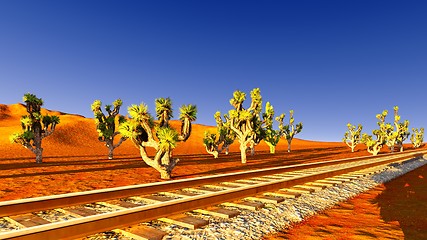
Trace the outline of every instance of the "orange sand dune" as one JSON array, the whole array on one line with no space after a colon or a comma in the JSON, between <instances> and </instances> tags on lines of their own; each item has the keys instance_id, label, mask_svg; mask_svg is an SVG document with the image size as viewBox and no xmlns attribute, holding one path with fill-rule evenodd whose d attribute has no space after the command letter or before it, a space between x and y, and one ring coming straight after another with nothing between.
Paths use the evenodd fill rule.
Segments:
<instances>
[{"instance_id":1,"label":"orange sand dune","mask_svg":"<svg viewBox=\"0 0 427 240\"><path fill-rule=\"evenodd\" d=\"M60 123L53 134L43 140L44 156L96 155L107 154L107 148L97 138L97 134L94 119L72 114L66 114L61 112L42 109L43 114L55 115L60 116ZM21 131L20 122L20 116L27 114L24 104L14 104L12 105L0 105L0 142L1 158L20 157L33 157L32 153L21 146L17 144L11 144L9 140L9 135L15 132ZM173 153L177 155L194 154L206 154L203 144L203 135L206 130L213 132L217 131L215 127L197 124L193 124L191 137L185 142L180 143ZM296 139L293 142L293 149L312 148L323 146L334 146L338 143L315 142ZM120 147L115 150L114 154L139 154L138 149L133 145L131 141L125 141ZM258 151L266 151L270 148L263 142L255 148ZM180 122L175 120L170 123L175 129L180 130ZM286 141L281 141L276 149L286 149L287 145ZM230 149L232 151L238 151L238 144L233 144Z\"/></svg>"}]
</instances>

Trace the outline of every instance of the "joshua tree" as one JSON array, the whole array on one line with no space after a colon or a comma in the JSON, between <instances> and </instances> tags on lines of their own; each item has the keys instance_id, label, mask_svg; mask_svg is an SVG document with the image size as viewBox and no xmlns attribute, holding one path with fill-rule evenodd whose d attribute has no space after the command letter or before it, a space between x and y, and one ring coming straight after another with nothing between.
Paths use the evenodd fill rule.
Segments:
<instances>
[{"instance_id":1,"label":"joshua tree","mask_svg":"<svg viewBox=\"0 0 427 240\"><path fill-rule=\"evenodd\" d=\"M10 136L11 143L18 143L22 145L28 149L36 155L36 163L42 163L42 155L43 151L42 144L42 139L50 135L54 132L56 125L60 123L60 118L57 116L51 116L47 115L43 116L41 113L41 107L43 104L43 100L40 98L38 98L33 94L28 93L24 95L23 100L25 102L28 115L22 116L21 119L22 133L15 133Z\"/></svg>"},{"instance_id":2,"label":"joshua tree","mask_svg":"<svg viewBox=\"0 0 427 240\"><path fill-rule=\"evenodd\" d=\"M159 98L155 100L156 109L157 123L154 122L152 117L148 112L147 104L133 105L127 109L130 116L129 120L120 124L119 130L122 135L131 139L135 145L140 150L140 154L144 162L148 165L159 171L162 179L170 179L172 170L180 160L172 157L172 151L176 146L178 141L186 141L189 137L191 133L191 122L196 120L197 109L195 105L184 105L180 108L181 134L169 126L169 121L172 116L172 103L170 98ZM146 147L154 148L156 152L155 156L151 159L147 154Z\"/></svg>"},{"instance_id":3,"label":"joshua tree","mask_svg":"<svg viewBox=\"0 0 427 240\"><path fill-rule=\"evenodd\" d=\"M274 114L275 114L273 106L268 102L267 101L265 108L265 113L263 113L263 121L265 125L264 132L264 140L266 143L270 148L270 153L275 153L275 148L278 143L280 139L281 135L279 130L274 130L273 127L273 122Z\"/></svg>"},{"instance_id":4,"label":"joshua tree","mask_svg":"<svg viewBox=\"0 0 427 240\"><path fill-rule=\"evenodd\" d=\"M387 137L388 133L393 130L393 126L389 123L385 124L385 119L389 111L385 110L380 114L377 114L376 117L379 121L377 123L380 128L372 131L373 135L375 135L376 139L374 140L372 135L369 135L365 133L362 135L362 139L361 142L365 144L367 147L367 151L373 155L377 155L383 146L385 143L386 145Z\"/></svg>"},{"instance_id":5,"label":"joshua tree","mask_svg":"<svg viewBox=\"0 0 427 240\"><path fill-rule=\"evenodd\" d=\"M290 110L290 115L289 124L285 125L283 123L283 119L284 121L285 114L281 114L278 118L277 116L276 121L280 122L279 123L279 127L281 134L281 135L285 136L286 139L288 143L288 152L291 152L291 143L295 135L301 132L303 127L302 121L295 126L294 124L294 120L293 115L294 111L292 110Z\"/></svg>"},{"instance_id":6,"label":"joshua tree","mask_svg":"<svg viewBox=\"0 0 427 240\"><path fill-rule=\"evenodd\" d=\"M91 110L93 111L95 118L95 122L98 134L98 141L105 142L105 146L109 149L108 159L113 159L113 153L114 149L120 146L127 138L123 136L120 139L115 145L114 143L114 139L120 132L115 130L117 125L125 121L124 117L122 116L117 117L118 114L122 105L122 99L118 99L113 102L113 105L106 105L104 110L108 113L107 117L101 110L102 102L99 100L95 100L91 106Z\"/></svg>"},{"instance_id":7,"label":"joshua tree","mask_svg":"<svg viewBox=\"0 0 427 240\"><path fill-rule=\"evenodd\" d=\"M262 99L259 88L256 88L251 91L251 106L247 109L243 108L243 103L246 98L246 94L240 91L236 91L233 93L233 97L230 101L230 103L235 109L230 110L228 116L226 116L226 120L230 123L230 128L235 133L238 140L240 144L241 158L241 163L246 163L246 150L249 146L250 143L254 144L256 136L255 120L259 118L259 113L261 112L262 104Z\"/></svg>"},{"instance_id":8,"label":"joshua tree","mask_svg":"<svg viewBox=\"0 0 427 240\"><path fill-rule=\"evenodd\" d=\"M229 154L229 146L233 143L235 139L235 133L231 130L229 122L224 122L221 117L221 114L218 110L214 115L216 122L217 126L217 130L219 137L215 134L210 133L209 131L205 132L203 140L206 150L209 154L213 154L214 158L218 158L219 153L225 150L225 154ZM218 147L222 144L221 148Z\"/></svg>"},{"instance_id":9,"label":"joshua tree","mask_svg":"<svg viewBox=\"0 0 427 240\"><path fill-rule=\"evenodd\" d=\"M355 147L361 142L361 134L362 128L363 128L361 124L358 124L357 128L353 125L349 123L347 124L348 130L349 131L346 131L344 135L343 142L345 143L350 147L352 152L354 152Z\"/></svg>"},{"instance_id":10,"label":"joshua tree","mask_svg":"<svg viewBox=\"0 0 427 240\"><path fill-rule=\"evenodd\" d=\"M398 114L398 106L395 106L394 109L394 124L396 131L395 136L395 145L396 145L400 148L400 152L403 152L403 142L408 138L410 134L409 129L409 122L410 121L406 120L403 122L399 122L401 117ZM394 150L394 145L391 149L391 152L395 151Z\"/></svg>"},{"instance_id":11,"label":"joshua tree","mask_svg":"<svg viewBox=\"0 0 427 240\"><path fill-rule=\"evenodd\" d=\"M423 145L424 137L424 128L416 129L418 128L412 128L413 133L412 134L410 139L414 147L414 148L418 148L422 146Z\"/></svg>"}]
</instances>

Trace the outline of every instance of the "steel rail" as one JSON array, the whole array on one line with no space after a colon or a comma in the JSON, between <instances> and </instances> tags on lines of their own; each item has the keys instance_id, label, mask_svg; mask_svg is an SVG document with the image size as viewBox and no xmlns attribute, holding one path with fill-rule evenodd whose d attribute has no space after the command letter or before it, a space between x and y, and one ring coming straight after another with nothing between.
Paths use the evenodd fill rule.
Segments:
<instances>
[{"instance_id":1,"label":"steel rail","mask_svg":"<svg viewBox=\"0 0 427 240\"><path fill-rule=\"evenodd\" d=\"M119 187L64 194L31 198L26 199L12 200L0 202L0 217L57 208L83 204L100 201L105 201L133 196L156 193L162 191L168 191L206 184L213 184L221 182L232 181L245 178L248 178L306 169L317 167L333 165L348 162L353 162L366 159L379 159L387 157L421 153L427 152L427 150L422 151L417 151L401 153L396 153L377 156L366 156L311 163L300 164L247 171L223 174L186 179L175 180L164 182L159 182Z\"/></svg>"},{"instance_id":2,"label":"steel rail","mask_svg":"<svg viewBox=\"0 0 427 240\"><path fill-rule=\"evenodd\" d=\"M131 225L156 219L188 211L242 198L256 195L260 193L271 191L337 175L395 162L399 162L420 157L423 154L412 154L404 156L389 156L388 158L381 160L348 167L343 167L319 173L314 173L275 181L256 184L250 186L210 193L159 203L108 213L74 219L64 222L58 222L0 234L0 239L30 239L34 240L57 239L71 239L85 236L113 229L126 227Z\"/></svg>"}]
</instances>

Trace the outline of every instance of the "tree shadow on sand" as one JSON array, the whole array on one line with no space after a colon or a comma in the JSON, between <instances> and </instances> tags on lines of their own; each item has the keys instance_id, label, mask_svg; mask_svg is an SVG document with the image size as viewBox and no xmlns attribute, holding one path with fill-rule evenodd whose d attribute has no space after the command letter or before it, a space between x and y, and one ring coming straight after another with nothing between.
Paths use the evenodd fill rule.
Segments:
<instances>
[{"instance_id":1,"label":"tree shadow on sand","mask_svg":"<svg viewBox=\"0 0 427 240\"><path fill-rule=\"evenodd\" d=\"M427 173L427 165L424 166L384 184L385 190L373 200L380 208L380 213L382 218L385 222L398 221L406 239L427 239L427 187L426 183Z\"/></svg>"}]
</instances>

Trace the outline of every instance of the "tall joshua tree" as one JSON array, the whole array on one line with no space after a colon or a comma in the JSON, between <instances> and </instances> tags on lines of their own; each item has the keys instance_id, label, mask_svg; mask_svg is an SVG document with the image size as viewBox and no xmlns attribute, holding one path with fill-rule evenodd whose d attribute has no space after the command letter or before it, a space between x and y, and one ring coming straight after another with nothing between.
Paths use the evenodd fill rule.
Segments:
<instances>
[{"instance_id":1,"label":"tall joshua tree","mask_svg":"<svg viewBox=\"0 0 427 240\"><path fill-rule=\"evenodd\" d=\"M240 144L241 158L241 162L245 164L246 162L246 150L253 141L255 141L256 135L255 130L256 132L254 120L258 118L257 114L259 114L261 110L262 106L262 99L259 88L256 88L251 91L251 106L247 109L243 108L243 103L246 99L246 94L240 91L236 91L233 93L233 97L230 101L230 103L235 109L230 110L226 118L227 122L229 122L231 130L236 134L236 137Z\"/></svg>"},{"instance_id":2,"label":"tall joshua tree","mask_svg":"<svg viewBox=\"0 0 427 240\"><path fill-rule=\"evenodd\" d=\"M229 154L229 147L234 141L236 137L233 131L231 130L229 122L224 122L219 111L218 111L213 115L216 121L217 127L217 132L219 136L217 134L213 134L208 131L205 132L203 140L206 150L209 154L213 154L214 158L218 158L218 154L225 150L225 154ZM221 148L218 147L222 144Z\"/></svg>"},{"instance_id":3,"label":"tall joshua tree","mask_svg":"<svg viewBox=\"0 0 427 240\"><path fill-rule=\"evenodd\" d=\"M278 121L280 130L282 135L285 137L288 143L288 152L291 152L291 143L295 135L301 132L303 127L303 126L302 122L299 122L299 123L295 125L294 123L294 119L293 115L294 111L290 109L290 115L289 124L285 125L283 123L284 117L285 119L285 114L281 114L280 116L276 118L276 121Z\"/></svg>"},{"instance_id":4,"label":"tall joshua tree","mask_svg":"<svg viewBox=\"0 0 427 240\"><path fill-rule=\"evenodd\" d=\"M114 139L119 133L119 131L116 131L118 124L119 124L125 121L124 116L116 116L119 114L120 108L122 105L122 99L118 99L113 102L113 105L106 105L105 110L108 115L104 114L101 109L102 103L100 100L95 100L91 106L91 110L93 111L95 117L95 121L96 127L98 134L98 141L105 142L105 146L109 149L108 158L113 160L113 153L114 149L120 146L127 138L123 136L120 139L115 145L114 143Z\"/></svg>"},{"instance_id":5,"label":"tall joshua tree","mask_svg":"<svg viewBox=\"0 0 427 240\"><path fill-rule=\"evenodd\" d=\"M186 141L191 134L191 122L196 120L197 109L195 105L183 105L180 109L181 135L174 129L170 127L169 122L173 115L171 98L159 98L155 100L157 122L155 123L149 112L146 104L133 105L127 109L130 116L129 120L120 124L119 130L122 135L131 139L140 152L143 162L157 170L160 174L162 179L170 179L172 170L180 160L172 157L172 151L176 146L178 141ZM146 150L147 147L154 148L156 152L154 157L148 157Z\"/></svg>"},{"instance_id":6,"label":"tall joshua tree","mask_svg":"<svg viewBox=\"0 0 427 240\"><path fill-rule=\"evenodd\" d=\"M273 106L268 102L267 101L265 108L265 113L263 113L263 122L265 126L264 131L264 140L269 147L270 149L270 153L275 153L275 148L279 141L281 136L280 131L281 130L274 130L273 127L273 122L274 114L275 114Z\"/></svg>"},{"instance_id":7,"label":"tall joshua tree","mask_svg":"<svg viewBox=\"0 0 427 240\"><path fill-rule=\"evenodd\" d=\"M56 125L60 123L60 118L57 116L51 116L47 115L43 116L41 113L41 107L43 104L43 100L40 98L38 98L33 94L28 93L24 95L23 100L25 102L28 115L22 116L21 119L22 133L15 133L10 136L11 143L17 143L22 145L28 149L36 155L36 163L42 163L42 155L43 151L42 144L42 139L50 135L54 132Z\"/></svg>"},{"instance_id":8,"label":"tall joshua tree","mask_svg":"<svg viewBox=\"0 0 427 240\"><path fill-rule=\"evenodd\" d=\"M377 114L376 117L379 121L377 123L380 129L376 129L372 131L373 135L375 135L377 139L373 139L373 136L365 133L363 133L361 142L365 144L367 147L367 151L375 156L376 155L378 154L381 149L387 141L387 137L390 131L393 131L393 127L390 123L385 123L385 119L388 114L388 110L384 110L381 114Z\"/></svg>"},{"instance_id":9,"label":"tall joshua tree","mask_svg":"<svg viewBox=\"0 0 427 240\"><path fill-rule=\"evenodd\" d=\"M414 148L418 148L422 146L424 141L424 128L416 129L418 128L412 128L413 133L412 134L410 139L414 147Z\"/></svg>"},{"instance_id":10,"label":"tall joshua tree","mask_svg":"<svg viewBox=\"0 0 427 240\"><path fill-rule=\"evenodd\" d=\"M361 142L361 134L362 128L363 128L361 124L358 124L357 128L353 125L349 123L347 125L348 131L346 131L344 135L343 142L346 143L347 146L350 147L352 152L354 152L355 147Z\"/></svg>"}]
</instances>

